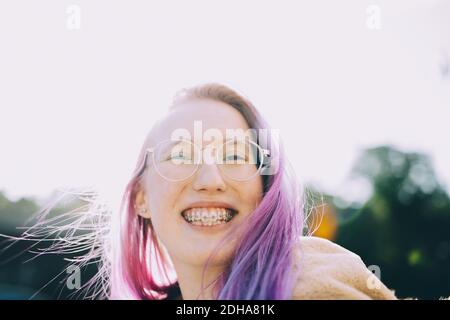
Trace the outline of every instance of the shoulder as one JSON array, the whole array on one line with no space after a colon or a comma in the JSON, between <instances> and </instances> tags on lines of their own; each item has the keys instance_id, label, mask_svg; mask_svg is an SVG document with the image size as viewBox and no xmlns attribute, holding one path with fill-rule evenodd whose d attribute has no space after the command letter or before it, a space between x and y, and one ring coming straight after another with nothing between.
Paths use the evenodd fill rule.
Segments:
<instances>
[{"instance_id":1,"label":"shoulder","mask_svg":"<svg viewBox=\"0 0 450 320\"><path fill-rule=\"evenodd\" d=\"M395 295L368 269L358 255L326 239L316 237L309 236L303 237L298 241L293 249L294 269L294 284L293 299L396 299Z\"/></svg>"}]
</instances>

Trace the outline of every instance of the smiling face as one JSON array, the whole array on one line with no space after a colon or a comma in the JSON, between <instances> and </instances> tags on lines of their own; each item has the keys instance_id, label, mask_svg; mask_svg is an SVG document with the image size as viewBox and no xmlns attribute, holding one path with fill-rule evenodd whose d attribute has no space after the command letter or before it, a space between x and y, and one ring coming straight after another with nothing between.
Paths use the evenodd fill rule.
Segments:
<instances>
[{"instance_id":1,"label":"smiling face","mask_svg":"<svg viewBox=\"0 0 450 320\"><path fill-rule=\"evenodd\" d=\"M253 212L261 200L262 196L263 184L261 175L257 174L247 181L236 181L231 179L214 163L204 163L200 164L197 171L185 180L171 181L162 177L157 171L153 162L149 160L136 201L147 206L148 214L155 232L159 239L166 248L172 260L195 266L203 266L209 256L229 230L238 225ZM240 112L228 104L216 100L192 98L178 103L163 121L150 132L148 140L148 147L156 147L161 141L170 140L173 132L178 129L186 128L194 138L194 122L201 120L203 133L209 129L218 129L225 138L227 129L238 129L245 130L249 129L248 124ZM210 262L214 266L224 266L230 261L237 239L220 248L217 256ZM202 147L205 148L211 141L202 140Z\"/></svg>"}]
</instances>

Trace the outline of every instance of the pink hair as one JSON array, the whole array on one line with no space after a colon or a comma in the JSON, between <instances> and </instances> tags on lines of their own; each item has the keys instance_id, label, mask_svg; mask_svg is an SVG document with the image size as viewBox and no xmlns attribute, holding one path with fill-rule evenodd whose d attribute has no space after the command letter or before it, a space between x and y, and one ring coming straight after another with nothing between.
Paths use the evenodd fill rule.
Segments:
<instances>
[{"instance_id":1,"label":"pink hair","mask_svg":"<svg viewBox=\"0 0 450 320\"><path fill-rule=\"evenodd\" d=\"M83 267L96 262L100 268L96 276L85 283L84 287L91 298L130 299L172 299L180 295L175 271L163 246L159 243L150 221L143 218L135 212L135 200L140 180L145 172L147 160L146 141L142 147L132 176L125 188L119 210L112 212L103 205L95 192L71 193L89 204L77 210L49 219L44 219L56 202L45 208L37 222L19 239L42 241L42 237L55 240L45 252L56 253L85 253L69 261ZM233 257L225 273L221 275L214 285L216 299L290 299L293 284L292 263L292 248L301 236L303 228L303 207L302 194L292 169L285 158L281 143L275 139L257 141L262 147L271 151L272 156L278 157L278 171L263 175L263 196L260 204L244 223L222 240L224 243L239 231L242 236ZM198 98L206 98L221 101L230 105L240 112L252 129L271 129L254 106L244 97L226 86L212 83L184 90L174 99L174 106L183 99ZM205 264L205 271L209 262L221 247L219 245ZM48 226L52 222L56 227Z\"/></svg>"}]
</instances>

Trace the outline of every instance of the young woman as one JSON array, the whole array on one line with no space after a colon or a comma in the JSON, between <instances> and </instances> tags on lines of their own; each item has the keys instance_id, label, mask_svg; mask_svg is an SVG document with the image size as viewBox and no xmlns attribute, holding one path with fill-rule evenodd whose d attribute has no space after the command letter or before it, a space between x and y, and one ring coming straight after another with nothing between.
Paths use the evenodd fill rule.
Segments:
<instances>
[{"instance_id":1,"label":"young woman","mask_svg":"<svg viewBox=\"0 0 450 320\"><path fill-rule=\"evenodd\" d=\"M124 192L121 208L107 220L107 233L93 232L102 238L87 256L77 259L82 263L101 255L103 263L95 282L102 282L106 298L115 299L395 299L395 295L372 274L357 255L325 239L302 235L304 219L302 193L286 159L276 131L272 130L256 109L246 98L224 85L207 84L184 90L177 95L166 116L151 129L140 151L136 167Z\"/></svg>"}]
</instances>

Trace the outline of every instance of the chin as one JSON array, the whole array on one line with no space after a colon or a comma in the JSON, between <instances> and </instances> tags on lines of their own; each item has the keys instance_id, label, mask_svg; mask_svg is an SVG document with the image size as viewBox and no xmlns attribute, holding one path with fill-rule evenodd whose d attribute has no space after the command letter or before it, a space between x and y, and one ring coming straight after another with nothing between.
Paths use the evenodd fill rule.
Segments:
<instances>
[{"instance_id":1,"label":"chin","mask_svg":"<svg viewBox=\"0 0 450 320\"><path fill-rule=\"evenodd\" d=\"M225 248L219 248L218 250L214 250L219 243L219 241L217 241L206 247L200 248L186 248L182 253L185 257L185 259L190 262L190 264L201 267L205 265L209 258L211 257L209 261L209 266L224 266L230 263L232 259L232 254L233 250L229 247ZM186 255L187 252L192 253L187 256ZM210 256L214 253L216 254L213 257Z\"/></svg>"}]
</instances>

